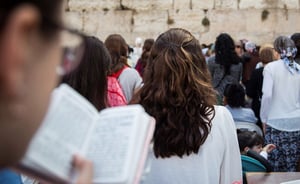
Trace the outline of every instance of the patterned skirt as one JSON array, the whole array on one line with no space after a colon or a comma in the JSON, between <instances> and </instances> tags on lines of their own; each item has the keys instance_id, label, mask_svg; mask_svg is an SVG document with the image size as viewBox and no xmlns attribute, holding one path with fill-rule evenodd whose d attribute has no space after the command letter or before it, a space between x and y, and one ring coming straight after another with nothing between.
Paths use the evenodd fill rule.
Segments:
<instances>
[{"instance_id":1,"label":"patterned skirt","mask_svg":"<svg viewBox=\"0 0 300 184\"><path fill-rule=\"evenodd\" d=\"M268 155L268 159L274 168L275 173L276 172L295 172L297 168L297 166L300 160L300 131L286 132L288 131L281 131L273 128L269 126L267 126L266 130L265 139L265 143L268 144L272 143L276 145L276 149L275 149Z\"/></svg>"}]
</instances>

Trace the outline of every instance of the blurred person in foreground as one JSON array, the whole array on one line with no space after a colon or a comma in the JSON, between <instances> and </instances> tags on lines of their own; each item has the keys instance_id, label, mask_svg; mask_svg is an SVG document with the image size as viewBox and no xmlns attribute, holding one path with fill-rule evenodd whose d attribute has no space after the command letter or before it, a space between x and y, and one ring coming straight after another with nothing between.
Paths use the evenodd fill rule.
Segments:
<instances>
[{"instance_id":1,"label":"blurred person in foreground","mask_svg":"<svg viewBox=\"0 0 300 184\"><path fill-rule=\"evenodd\" d=\"M57 73L62 74L66 73L79 61L82 50L76 50L73 54L72 60L67 64L60 61L70 61L65 59L70 52L67 53L63 52L64 44L61 34L66 33L80 39L80 34L65 28L62 22L63 1L59 0L12 0L10 1L0 1L0 8L0 86L1 90L0 95L0 133L1 137L0 142L0 168L11 167L18 163L24 154L31 139L42 121L48 107L51 91L56 87L59 77ZM78 183L90 183L92 178L92 166L90 162L75 155L74 162L74 166L79 172Z\"/></svg>"}]
</instances>

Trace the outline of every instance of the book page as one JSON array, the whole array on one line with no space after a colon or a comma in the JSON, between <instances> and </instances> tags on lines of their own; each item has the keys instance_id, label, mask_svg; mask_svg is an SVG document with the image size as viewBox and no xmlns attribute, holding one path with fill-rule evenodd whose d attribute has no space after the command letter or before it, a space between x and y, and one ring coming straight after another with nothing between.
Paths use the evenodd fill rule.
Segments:
<instances>
[{"instance_id":1,"label":"book page","mask_svg":"<svg viewBox=\"0 0 300 184\"><path fill-rule=\"evenodd\" d=\"M71 164L74 154L79 152L85 142L86 136L92 129L94 116L99 113L86 101L72 89L70 87L63 85L54 91L48 112L40 128L30 144L29 148L22 162L27 168L29 163L37 163L31 166L38 165L40 168L35 168L41 170L40 167L66 180L70 179Z\"/></svg>"},{"instance_id":2,"label":"book page","mask_svg":"<svg viewBox=\"0 0 300 184\"><path fill-rule=\"evenodd\" d=\"M131 162L135 164L133 165L131 172L130 170L127 172L131 173L129 172L135 173L129 181L129 183L137 184L144 178L142 178L144 174L147 174L150 164L148 159L147 156L150 149L152 149L152 146L150 146L155 128L155 119L151 117L149 122L148 124L144 123L140 123L145 125L139 129L142 130L139 132L142 132L143 128L146 133L139 136L140 140L136 144L137 146L143 148L139 150L136 150L133 158L135 158L136 159ZM147 163L148 165L145 164Z\"/></svg>"},{"instance_id":3,"label":"book page","mask_svg":"<svg viewBox=\"0 0 300 184\"><path fill-rule=\"evenodd\" d=\"M138 136L146 134L146 129L142 130L140 125L146 124L145 127L148 127L148 123L150 122L150 117L145 113L143 108L139 105L128 105L130 106L117 107L106 109L101 112L96 124L94 131L91 135L88 148L87 149L87 157L94 162L94 183L123 183L128 182L130 178L134 177L137 166L137 163L133 163L133 157L137 156L136 152L141 149L140 145L135 144L140 141L145 142L142 140L144 136L140 137ZM128 172L130 172L130 176Z\"/></svg>"}]
</instances>

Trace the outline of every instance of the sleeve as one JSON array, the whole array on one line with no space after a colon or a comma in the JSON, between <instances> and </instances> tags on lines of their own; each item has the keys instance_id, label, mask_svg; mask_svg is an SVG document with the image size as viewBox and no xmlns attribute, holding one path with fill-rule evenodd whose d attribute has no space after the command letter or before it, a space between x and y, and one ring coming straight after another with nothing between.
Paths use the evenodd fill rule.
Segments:
<instances>
[{"instance_id":1,"label":"sleeve","mask_svg":"<svg viewBox=\"0 0 300 184\"><path fill-rule=\"evenodd\" d=\"M263 73L264 79L263 77L263 82L262 93L263 93L261 102L261 106L260 113L261 121L264 123L266 123L268 119L268 115L270 110L270 106L272 101L272 97L273 81L271 73L267 65L264 69Z\"/></svg>"},{"instance_id":2,"label":"sleeve","mask_svg":"<svg viewBox=\"0 0 300 184\"><path fill-rule=\"evenodd\" d=\"M242 183L242 171L241 158L237 137L236 128L232 117L230 113L226 108L222 108L224 113L224 124L227 125L223 127L224 131L223 133L224 137L224 142L226 150L225 150L221 167L220 184L225 184Z\"/></svg>"},{"instance_id":3,"label":"sleeve","mask_svg":"<svg viewBox=\"0 0 300 184\"><path fill-rule=\"evenodd\" d=\"M123 91L127 101L128 102L130 101L133 95L133 94L137 88L141 87L142 83L142 79L139 74L136 70L131 68L126 68L121 74L119 78L119 81L121 85Z\"/></svg>"},{"instance_id":4,"label":"sleeve","mask_svg":"<svg viewBox=\"0 0 300 184\"><path fill-rule=\"evenodd\" d=\"M266 151L262 151L261 150L260 155L266 159L267 161L268 157L268 153Z\"/></svg>"}]
</instances>

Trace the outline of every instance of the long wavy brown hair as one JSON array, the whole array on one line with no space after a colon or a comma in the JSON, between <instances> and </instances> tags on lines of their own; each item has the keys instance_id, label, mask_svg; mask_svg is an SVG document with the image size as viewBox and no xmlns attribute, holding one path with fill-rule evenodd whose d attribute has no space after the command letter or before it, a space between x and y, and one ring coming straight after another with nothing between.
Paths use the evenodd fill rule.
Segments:
<instances>
[{"instance_id":1,"label":"long wavy brown hair","mask_svg":"<svg viewBox=\"0 0 300 184\"><path fill-rule=\"evenodd\" d=\"M198 153L200 147L205 141L211 129L211 122L215 113L213 105L216 103L216 96L213 88L211 84L211 78L203 55L202 54L200 45L197 39L189 32L183 29L173 28L160 35L154 44L150 54L150 57L145 72L145 78L144 85L136 95L133 103L139 103L144 107L146 111L156 119L156 127L153 140L154 142L154 150L155 156L164 158L176 155L180 157L186 154Z\"/></svg>"}]
</instances>

